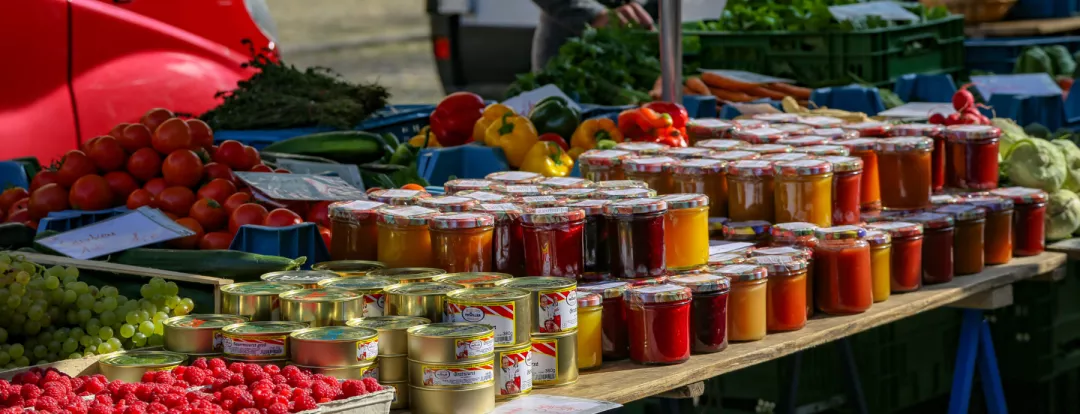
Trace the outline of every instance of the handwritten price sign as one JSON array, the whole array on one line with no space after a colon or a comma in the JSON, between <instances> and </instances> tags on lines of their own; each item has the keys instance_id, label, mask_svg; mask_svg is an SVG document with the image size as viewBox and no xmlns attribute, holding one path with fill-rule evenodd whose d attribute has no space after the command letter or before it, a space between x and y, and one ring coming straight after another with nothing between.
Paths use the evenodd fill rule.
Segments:
<instances>
[{"instance_id":1,"label":"handwritten price sign","mask_svg":"<svg viewBox=\"0 0 1080 414\"><path fill-rule=\"evenodd\" d=\"M43 245L75 259L90 259L129 249L194 235L194 232L176 223L157 209L143 207L134 211L83 227L38 240Z\"/></svg>"}]
</instances>

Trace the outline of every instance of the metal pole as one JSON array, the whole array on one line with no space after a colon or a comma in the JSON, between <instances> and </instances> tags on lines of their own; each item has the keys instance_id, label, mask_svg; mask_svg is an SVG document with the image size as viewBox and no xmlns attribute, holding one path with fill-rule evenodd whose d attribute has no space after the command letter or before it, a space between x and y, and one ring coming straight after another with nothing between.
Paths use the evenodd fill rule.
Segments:
<instances>
[{"instance_id":1,"label":"metal pole","mask_svg":"<svg viewBox=\"0 0 1080 414\"><path fill-rule=\"evenodd\" d=\"M682 68L681 18L682 12L682 0L659 0L660 48L660 60L662 71L662 100L682 104L682 84L681 80Z\"/></svg>"}]
</instances>

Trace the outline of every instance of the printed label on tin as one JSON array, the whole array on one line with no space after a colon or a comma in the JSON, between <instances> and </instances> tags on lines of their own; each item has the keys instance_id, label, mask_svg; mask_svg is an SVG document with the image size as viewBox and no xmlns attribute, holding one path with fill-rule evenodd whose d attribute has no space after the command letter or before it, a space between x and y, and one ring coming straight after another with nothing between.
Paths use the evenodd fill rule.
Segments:
<instances>
[{"instance_id":1,"label":"printed label on tin","mask_svg":"<svg viewBox=\"0 0 1080 414\"><path fill-rule=\"evenodd\" d=\"M423 377L423 384L426 386L459 386L481 384L487 383L494 380L493 364L489 362L483 362L464 366L452 365L422 365Z\"/></svg>"},{"instance_id":2,"label":"printed label on tin","mask_svg":"<svg viewBox=\"0 0 1080 414\"><path fill-rule=\"evenodd\" d=\"M511 345L516 343L515 320L516 316L514 302L476 303L462 302L464 303L447 303L449 321L454 322L483 323L494 327L494 344L499 345Z\"/></svg>"},{"instance_id":3,"label":"printed label on tin","mask_svg":"<svg viewBox=\"0 0 1080 414\"><path fill-rule=\"evenodd\" d=\"M379 375L379 371L378 364L372 364L370 367L362 368L361 375L361 379L365 378L369 378L378 379Z\"/></svg>"},{"instance_id":4,"label":"printed label on tin","mask_svg":"<svg viewBox=\"0 0 1080 414\"><path fill-rule=\"evenodd\" d=\"M215 331L213 335L213 349L217 352L223 352L224 340L224 334L220 331Z\"/></svg>"},{"instance_id":5,"label":"printed label on tin","mask_svg":"<svg viewBox=\"0 0 1080 414\"><path fill-rule=\"evenodd\" d=\"M271 301L271 321L282 321L281 314L280 303L280 299L278 296L274 296Z\"/></svg>"},{"instance_id":6,"label":"printed label on tin","mask_svg":"<svg viewBox=\"0 0 1080 414\"><path fill-rule=\"evenodd\" d=\"M558 344L556 339L538 339L534 337L532 341L531 360L533 384L538 385L545 385L554 384L558 378Z\"/></svg>"},{"instance_id":7,"label":"printed label on tin","mask_svg":"<svg viewBox=\"0 0 1080 414\"><path fill-rule=\"evenodd\" d=\"M564 288L559 290L543 291L538 292L539 328L540 333L557 333L577 328L577 311L576 290L572 288Z\"/></svg>"},{"instance_id":8,"label":"printed label on tin","mask_svg":"<svg viewBox=\"0 0 1080 414\"><path fill-rule=\"evenodd\" d=\"M509 352L501 354L500 362L500 379L503 384L496 384L499 388L499 395L514 395L527 392L532 389L533 383L531 349L527 348L517 352Z\"/></svg>"},{"instance_id":9,"label":"printed label on tin","mask_svg":"<svg viewBox=\"0 0 1080 414\"><path fill-rule=\"evenodd\" d=\"M455 339L456 356L458 360L483 356L493 354L495 346L494 333L469 338Z\"/></svg>"},{"instance_id":10,"label":"printed label on tin","mask_svg":"<svg viewBox=\"0 0 1080 414\"><path fill-rule=\"evenodd\" d=\"M364 317L384 316L385 302L385 295L381 292L376 294L364 294L363 299L365 307L364 312Z\"/></svg>"},{"instance_id":11,"label":"printed label on tin","mask_svg":"<svg viewBox=\"0 0 1080 414\"><path fill-rule=\"evenodd\" d=\"M287 335L244 336L234 336L226 334L224 337L223 349L226 356L273 357L283 357L287 356L286 347Z\"/></svg>"},{"instance_id":12,"label":"printed label on tin","mask_svg":"<svg viewBox=\"0 0 1080 414\"><path fill-rule=\"evenodd\" d=\"M357 361L367 361L375 359L378 354L378 337L359 341L356 342L357 354Z\"/></svg>"}]
</instances>

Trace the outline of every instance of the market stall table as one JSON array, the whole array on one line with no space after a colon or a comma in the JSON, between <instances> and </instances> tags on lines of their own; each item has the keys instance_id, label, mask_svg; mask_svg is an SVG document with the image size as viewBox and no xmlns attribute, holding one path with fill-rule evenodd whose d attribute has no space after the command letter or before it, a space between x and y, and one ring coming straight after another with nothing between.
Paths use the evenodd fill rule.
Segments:
<instances>
[{"instance_id":1,"label":"market stall table","mask_svg":"<svg viewBox=\"0 0 1080 414\"><path fill-rule=\"evenodd\" d=\"M1080 238L1071 238L1069 239L1061 240L1053 243L1046 246L1046 250L1050 251L1063 253L1067 254L1070 260L1080 260Z\"/></svg>"}]
</instances>

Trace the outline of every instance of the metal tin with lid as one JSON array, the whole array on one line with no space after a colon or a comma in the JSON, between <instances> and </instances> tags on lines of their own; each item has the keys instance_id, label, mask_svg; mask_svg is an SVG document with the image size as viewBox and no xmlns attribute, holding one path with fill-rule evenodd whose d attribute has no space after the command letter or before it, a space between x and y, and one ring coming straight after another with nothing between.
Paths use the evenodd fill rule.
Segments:
<instances>
[{"instance_id":1,"label":"metal tin with lid","mask_svg":"<svg viewBox=\"0 0 1080 414\"><path fill-rule=\"evenodd\" d=\"M972 142L987 141L1000 138L1002 134L1002 130L994 126L986 125L952 125L946 127L945 132L946 138L951 141L962 142Z\"/></svg>"},{"instance_id":2,"label":"metal tin with lid","mask_svg":"<svg viewBox=\"0 0 1080 414\"><path fill-rule=\"evenodd\" d=\"M533 361L533 387L538 388L554 388L573 384L577 382L579 374L577 366L577 328L568 331L551 334L535 335L531 338L532 346L530 355Z\"/></svg>"},{"instance_id":3,"label":"metal tin with lid","mask_svg":"<svg viewBox=\"0 0 1080 414\"><path fill-rule=\"evenodd\" d=\"M630 284L625 281L604 281L602 282L591 283L579 285L577 290L581 293L594 293L599 294L602 298L607 299L619 297L623 296L626 290L630 288Z\"/></svg>"},{"instance_id":4,"label":"metal tin with lid","mask_svg":"<svg viewBox=\"0 0 1080 414\"><path fill-rule=\"evenodd\" d=\"M299 330L292 332L289 336L289 358L291 362L299 365L321 367L346 367L374 361L378 355L378 334L376 330L362 327L334 326L332 327L318 327Z\"/></svg>"},{"instance_id":5,"label":"metal tin with lid","mask_svg":"<svg viewBox=\"0 0 1080 414\"><path fill-rule=\"evenodd\" d=\"M899 152L922 151L929 151L933 149L933 139L924 137L901 136L899 137L888 138L878 140L875 149L880 152Z\"/></svg>"},{"instance_id":6,"label":"metal tin with lid","mask_svg":"<svg viewBox=\"0 0 1080 414\"><path fill-rule=\"evenodd\" d=\"M543 208L527 208L520 217L523 223L543 224L566 223L570 223L580 221L585 219L585 213L582 209L567 207L547 207Z\"/></svg>"},{"instance_id":7,"label":"metal tin with lid","mask_svg":"<svg viewBox=\"0 0 1080 414\"><path fill-rule=\"evenodd\" d=\"M742 254L720 253L710 255L707 262L709 266L718 266L731 265L745 263L748 259Z\"/></svg>"},{"instance_id":8,"label":"metal tin with lid","mask_svg":"<svg viewBox=\"0 0 1080 414\"><path fill-rule=\"evenodd\" d=\"M592 186L593 182L584 178L574 177L548 177L539 181L538 184L545 187L549 187L553 189L582 188L587 188Z\"/></svg>"},{"instance_id":9,"label":"metal tin with lid","mask_svg":"<svg viewBox=\"0 0 1080 414\"><path fill-rule=\"evenodd\" d=\"M887 123L876 121L868 121L843 125L842 124L841 129L856 131L863 137L878 137L887 135L892 130L892 125Z\"/></svg>"},{"instance_id":10,"label":"metal tin with lid","mask_svg":"<svg viewBox=\"0 0 1080 414\"><path fill-rule=\"evenodd\" d=\"M831 142L832 138L814 135L802 135L798 136L794 136L782 139L777 142L778 144L791 146L795 148L816 146L825 145Z\"/></svg>"},{"instance_id":11,"label":"metal tin with lid","mask_svg":"<svg viewBox=\"0 0 1080 414\"><path fill-rule=\"evenodd\" d=\"M893 238L902 237L907 237L920 236L923 232L923 228L922 224L903 221L892 221L888 222L880 222L867 225L868 228L876 230L887 231Z\"/></svg>"},{"instance_id":12,"label":"metal tin with lid","mask_svg":"<svg viewBox=\"0 0 1080 414\"><path fill-rule=\"evenodd\" d=\"M640 214L645 214L657 212L663 212L668 210L668 205L664 200L655 198L638 198L632 199L616 201L609 204L604 207L605 214L610 216L619 215L617 216Z\"/></svg>"},{"instance_id":13,"label":"metal tin with lid","mask_svg":"<svg viewBox=\"0 0 1080 414\"><path fill-rule=\"evenodd\" d=\"M780 162L774 164L774 174L781 176L804 176L828 174L833 172L832 163L828 161L824 160L807 159L794 161Z\"/></svg>"},{"instance_id":14,"label":"metal tin with lid","mask_svg":"<svg viewBox=\"0 0 1080 414\"><path fill-rule=\"evenodd\" d=\"M408 316L378 316L374 317L365 317L347 321L346 326L373 329L378 332L379 340L378 346L380 355L404 355L408 353L408 342L407 329L414 326L425 325L432 323L428 318Z\"/></svg>"},{"instance_id":15,"label":"metal tin with lid","mask_svg":"<svg viewBox=\"0 0 1080 414\"><path fill-rule=\"evenodd\" d=\"M580 200L589 198L591 194L597 191L595 188L567 188L563 189L559 189L552 191L551 195L556 197L565 198L571 200Z\"/></svg>"},{"instance_id":16,"label":"metal tin with lid","mask_svg":"<svg viewBox=\"0 0 1080 414\"><path fill-rule=\"evenodd\" d=\"M420 282L391 286L386 288L386 311L387 315L416 316L423 317L435 322L440 322L444 320L446 307L445 302L446 294L462 287L456 284L436 282Z\"/></svg>"},{"instance_id":17,"label":"metal tin with lid","mask_svg":"<svg viewBox=\"0 0 1080 414\"><path fill-rule=\"evenodd\" d=\"M565 206L569 199L548 195L543 196L536 196L522 197L516 200L517 202L527 208L532 208L555 207Z\"/></svg>"},{"instance_id":18,"label":"metal tin with lid","mask_svg":"<svg viewBox=\"0 0 1080 414\"><path fill-rule=\"evenodd\" d=\"M768 276L768 270L762 266L754 264L739 264L735 265L722 266L714 268L714 273L728 278L734 282L750 281L763 279Z\"/></svg>"},{"instance_id":19,"label":"metal tin with lid","mask_svg":"<svg viewBox=\"0 0 1080 414\"><path fill-rule=\"evenodd\" d=\"M487 175L484 179L497 183L510 185L511 184L531 184L543 178L541 174L523 171L499 171Z\"/></svg>"},{"instance_id":20,"label":"metal tin with lid","mask_svg":"<svg viewBox=\"0 0 1080 414\"><path fill-rule=\"evenodd\" d=\"M363 296L358 293L341 289L303 289L281 293L280 300L283 319L287 321L308 323L312 327L344 325L346 321L364 316L364 307Z\"/></svg>"},{"instance_id":21,"label":"metal tin with lid","mask_svg":"<svg viewBox=\"0 0 1080 414\"><path fill-rule=\"evenodd\" d=\"M664 152L664 155L670 157L680 160L695 159L704 157L712 153L711 149L700 147L678 147L676 148L671 148Z\"/></svg>"},{"instance_id":22,"label":"metal tin with lid","mask_svg":"<svg viewBox=\"0 0 1080 414\"><path fill-rule=\"evenodd\" d=\"M293 284L300 285L307 289L316 288L319 282L326 279L339 278L338 274L331 271L321 270L290 270L288 271L282 271L272 272L261 275L260 279L266 282L271 282Z\"/></svg>"},{"instance_id":23,"label":"metal tin with lid","mask_svg":"<svg viewBox=\"0 0 1080 414\"><path fill-rule=\"evenodd\" d=\"M494 183L494 181L483 179L455 179L444 182L444 190L447 195L454 195L459 192L468 190L477 191L488 191Z\"/></svg>"},{"instance_id":24,"label":"metal tin with lid","mask_svg":"<svg viewBox=\"0 0 1080 414\"><path fill-rule=\"evenodd\" d=\"M803 153L819 157L836 156L847 156L851 153L846 147L832 143L833 144L806 146L804 147L795 147L793 150L794 153Z\"/></svg>"},{"instance_id":25,"label":"metal tin with lid","mask_svg":"<svg viewBox=\"0 0 1080 414\"><path fill-rule=\"evenodd\" d=\"M765 255L751 258L748 263L764 267L770 276L774 276L789 275L793 272L807 269L809 265L808 261L800 257L787 255Z\"/></svg>"},{"instance_id":26,"label":"metal tin with lid","mask_svg":"<svg viewBox=\"0 0 1080 414\"><path fill-rule=\"evenodd\" d=\"M383 355L381 352L376 362L378 366L378 379L380 383L387 382L408 381L408 360L407 355L403 354L399 355Z\"/></svg>"},{"instance_id":27,"label":"metal tin with lid","mask_svg":"<svg viewBox=\"0 0 1080 414\"><path fill-rule=\"evenodd\" d=\"M670 194L661 197L661 200L666 202L669 210L678 210L690 208L695 208L708 206L710 201L708 196L703 194L682 193L680 194Z\"/></svg>"},{"instance_id":28,"label":"metal tin with lid","mask_svg":"<svg viewBox=\"0 0 1080 414\"><path fill-rule=\"evenodd\" d=\"M616 144L614 149L617 150L630 152L631 154L638 155L653 155L661 153L669 147L663 144L648 142L623 142Z\"/></svg>"},{"instance_id":29,"label":"metal tin with lid","mask_svg":"<svg viewBox=\"0 0 1080 414\"><path fill-rule=\"evenodd\" d=\"M496 346L520 345L529 341L531 329L531 303L528 291L504 287L484 287L482 288L468 288L453 291L447 294L447 314L449 322L477 323L494 326Z\"/></svg>"},{"instance_id":30,"label":"metal tin with lid","mask_svg":"<svg viewBox=\"0 0 1080 414\"><path fill-rule=\"evenodd\" d=\"M578 162L592 166L607 167L618 167L625 158L632 156L631 151L613 150L594 150L586 151L579 155Z\"/></svg>"},{"instance_id":31,"label":"metal tin with lid","mask_svg":"<svg viewBox=\"0 0 1080 414\"><path fill-rule=\"evenodd\" d=\"M845 172L862 171L864 164L861 158L850 156L827 156L821 158L821 160L830 162L834 172Z\"/></svg>"},{"instance_id":32,"label":"metal tin with lid","mask_svg":"<svg viewBox=\"0 0 1080 414\"><path fill-rule=\"evenodd\" d=\"M941 125L922 123L911 123L907 124L902 124L894 125L889 135L896 136L921 136L933 138L938 138L943 137L945 127Z\"/></svg>"},{"instance_id":33,"label":"metal tin with lid","mask_svg":"<svg viewBox=\"0 0 1080 414\"><path fill-rule=\"evenodd\" d=\"M313 374L319 374L329 376L341 380L347 380L352 379L361 380L365 378L379 378L379 366L373 361L368 361L356 365L344 367L328 367L308 366L290 363L289 365L294 365L303 370L309 371Z\"/></svg>"},{"instance_id":34,"label":"metal tin with lid","mask_svg":"<svg viewBox=\"0 0 1080 414\"><path fill-rule=\"evenodd\" d=\"M771 176L774 174L773 163L769 161L761 160L743 160L729 163L727 170L728 175L733 176L745 177L758 176Z\"/></svg>"},{"instance_id":35,"label":"metal tin with lid","mask_svg":"<svg viewBox=\"0 0 1080 414\"><path fill-rule=\"evenodd\" d=\"M425 191L418 190L396 189L386 189L382 190L376 190L369 193L368 196L372 200L394 206L409 206L414 205L421 199L431 197L431 194Z\"/></svg>"},{"instance_id":36,"label":"metal tin with lid","mask_svg":"<svg viewBox=\"0 0 1080 414\"><path fill-rule=\"evenodd\" d=\"M127 351L107 355L98 360L101 373L110 381L122 381L126 383L140 383L145 372L158 371L168 371L180 366L188 357L181 353L162 351Z\"/></svg>"},{"instance_id":37,"label":"metal tin with lid","mask_svg":"<svg viewBox=\"0 0 1080 414\"><path fill-rule=\"evenodd\" d=\"M318 287L329 289L341 289L353 292L361 295L361 301L363 305L363 312L362 316L382 316L385 311L385 296L384 289L398 283L392 279L384 277L360 277L356 278L350 278L328 279L320 282Z\"/></svg>"},{"instance_id":38,"label":"metal tin with lid","mask_svg":"<svg viewBox=\"0 0 1080 414\"><path fill-rule=\"evenodd\" d=\"M577 308L576 295L577 283L572 279L557 277L537 277L516 278L498 282L498 286L525 290L529 292L529 301L531 328L533 334L547 334L570 331L577 328Z\"/></svg>"},{"instance_id":39,"label":"metal tin with lid","mask_svg":"<svg viewBox=\"0 0 1080 414\"><path fill-rule=\"evenodd\" d=\"M1048 195L1045 191L1038 189L1022 187L1006 187L992 190L990 194L1008 198L1012 200L1014 204L1020 204L1018 205L1037 203L1043 203L1048 201Z\"/></svg>"},{"instance_id":40,"label":"metal tin with lid","mask_svg":"<svg viewBox=\"0 0 1080 414\"><path fill-rule=\"evenodd\" d=\"M775 144L758 144L756 145L751 145L747 147L743 148L744 150L757 153L763 155L768 154L781 153L785 153L793 151L793 147L785 145Z\"/></svg>"},{"instance_id":41,"label":"metal tin with lid","mask_svg":"<svg viewBox=\"0 0 1080 414\"><path fill-rule=\"evenodd\" d=\"M595 187L598 191L603 190L610 190L631 189L635 188L642 189L649 189L648 185L646 182L638 180L611 180L607 181L602 181L595 183Z\"/></svg>"},{"instance_id":42,"label":"metal tin with lid","mask_svg":"<svg viewBox=\"0 0 1080 414\"><path fill-rule=\"evenodd\" d=\"M796 123L808 125L816 129L825 128L838 128L844 124L843 119L826 116L810 116L804 117L800 116Z\"/></svg>"},{"instance_id":43,"label":"metal tin with lid","mask_svg":"<svg viewBox=\"0 0 1080 414\"><path fill-rule=\"evenodd\" d=\"M810 134L828 137L834 140L843 140L859 138L860 136L859 132L854 130L846 130L839 127L829 128L814 129Z\"/></svg>"},{"instance_id":44,"label":"metal tin with lid","mask_svg":"<svg viewBox=\"0 0 1080 414\"><path fill-rule=\"evenodd\" d=\"M346 278L366 276L369 271L386 268L383 263L375 261L351 260L338 260L336 261L328 261L317 263L311 269L319 271L328 271L336 273L342 278Z\"/></svg>"},{"instance_id":45,"label":"metal tin with lid","mask_svg":"<svg viewBox=\"0 0 1080 414\"><path fill-rule=\"evenodd\" d=\"M429 224L430 228L435 230L458 229L468 229L489 227L494 225L495 219L493 215L481 212L451 212L437 215L432 218Z\"/></svg>"},{"instance_id":46,"label":"metal tin with lid","mask_svg":"<svg viewBox=\"0 0 1080 414\"><path fill-rule=\"evenodd\" d=\"M674 284L666 283L664 284L633 287L627 290L625 294L625 300L632 305L637 305L678 302L691 299L692 295L691 289L685 286Z\"/></svg>"},{"instance_id":47,"label":"metal tin with lid","mask_svg":"<svg viewBox=\"0 0 1080 414\"><path fill-rule=\"evenodd\" d=\"M229 284L221 287L222 301L222 313L248 317L252 321L276 321L281 320L279 294L292 290L303 289L303 285L277 282L264 282L260 281Z\"/></svg>"},{"instance_id":48,"label":"metal tin with lid","mask_svg":"<svg viewBox=\"0 0 1080 414\"><path fill-rule=\"evenodd\" d=\"M739 140L727 139L710 139L697 142L694 146L722 152L735 150L749 145L747 142Z\"/></svg>"},{"instance_id":49,"label":"metal tin with lid","mask_svg":"<svg viewBox=\"0 0 1080 414\"><path fill-rule=\"evenodd\" d=\"M411 387L409 386L407 381L384 381L380 378L379 383L385 387L389 387L393 388L395 392L394 399L390 406L390 410L401 410L409 408L410 401L410 396L409 392Z\"/></svg>"},{"instance_id":50,"label":"metal tin with lid","mask_svg":"<svg viewBox=\"0 0 1080 414\"><path fill-rule=\"evenodd\" d=\"M435 278L435 282L450 283L460 285L466 288L472 288L491 287L495 286L498 281L514 278L510 274L494 272L460 272L458 273L452 273L441 275Z\"/></svg>"},{"instance_id":51,"label":"metal tin with lid","mask_svg":"<svg viewBox=\"0 0 1080 414\"><path fill-rule=\"evenodd\" d=\"M642 198L655 197L658 193L654 190L643 188L622 188L624 189L601 190L593 194L592 197L599 199L614 200L622 200Z\"/></svg>"},{"instance_id":52,"label":"metal tin with lid","mask_svg":"<svg viewBox=\"0 0 1080 414\"><path fill-rule=\"evenodd\" d=\"M513 197L506 195L485 190L481 191L467 190L456 193L455 195L476 200L482 203L497 203L510 201Z\"/></svg>"},{"instance_id":53,"label":"metal tin with lid","mask_svg":"<svg viewBox=\"0 0 1080 414\"><path fill-rule=\"evenodd\" d=\"M858 239L864 238L867 230L857 226L849 225L844 225L825 228L819 228L815 230L815 237L822 240L835 240Z\"/></svg>"},{"instance_id":54,"label":"metal tin with lid","mask_svg":"<svg viewBox=\"0 0 1080 414\"><path fill-rule=\"evenodd\" d=\"M468 210L478 203L477 200L467 197L451 195L444 195L427 198L419 201L420 206L433 209L443 213L454 212L460 212Z\"/></svg>"},{"instance_id":55,"label":"metal tin with lid","mask_svg":"<svg viewBox=\"0 0 1080 414\"><path fill-rule=\"evenodd\" d=\"M703 273L694 275L675 277L669 278L669 282L673 284L689 288L692 293L699 293L722 292L730 289L730 280L726 277L710 273Z\"/></svg>"},{"instance_id":56,"label":"metal tin with lid","mask_svg":"<svg viewBox=\"0 0 1080 414\"><path fill-rule=\"evenodd\" d=\"M247 322L248 318L243 316L223 314L192 314L188 315L171 317L163 322L163 337L165 350L186 354L219 354L223 352L221 328L233 324Z\"/></svg>"},{"instance_id":57,"label":"metal tin with lid","mask_svg":"<svg viewBox=\"0 0 1080 414\"><path fill-rule=\"evenodd\" d=\"M489 413L495 409L495 400L493 396L495 385L493 380L479 385L462 387L458 389L441 389L408 385L409 407L412 412L438 414L475 413Z\"/></svg>"},{"instance_id":58,"label":"metal tin with lid","mask_svg":"<svg viewBox=\"0 0 1080 414\"><path fill-rule=\"evenodd\" d=\"M624 170L628 172L637 172L658 173L663 171L666 165L672 164L678 161L674 158L666 156L653 156L649 157L633 158L624 160L623 165Z\"/></svg>"},{"instance_id":59,"label":"metal tin with lid","mask_svg":"<svg viewBox=\"0 0 1080 414\"><path fill-rule=\"evenodd\" d=\"M738 139L753 144L771 144L788 137L788 133L771 125L765 127L753 129L743 129L735 131L731 134Z\"/></svg>"},{"instance_id":60,"label":"metal tin with lid","mask_svg":"<svg viewBox=\"0 0 1080 414\"><path fill-rule=\"evenodd\" d=\"M528 394L532 391L532 359L531 354L532 346L531 341L520 345L497 348L495 352L495 361L497 365L494 370L496 400L505 400Z\"/></svg>"},{"instance_id":61,"label":"metal tin with lid","mask_svg":"<svg viewBox=\"0 0 1080 414\"><path fill-rule=\"evenodd\" d=\"M954 226L954 219L952 215L946 214L927 212L904 216L903 221L911 222L921 224L924 229L936 229L952 227Z\"/></svg>"},{"instance_id":62,"label":"metal tin with lid","mask_svg":"<svg viewBox=\"0 0 1080 414\"><path fill-rule=\"evenodd\" d=\"M514 185L497 185L492 189L497 193L509 196L513 199L516 198L530 196L537 196L544 195L551 191L552 189L535 184L516 184Z\"/></svg>"},{"instance_id":63,"label":"metal tin with lid","mask_svg":"<svg viewBox=\"0 0 1080 414\"><path fill-rule=\"evenodd\" d=\"M380 269L375 271L369 272L368 276L381 277L386 277L391 279L399 284L403 284L427 282L433 281L435 277L446 273L445 270L434 268L410 267L408 268L400 268Z\"/></svg>"},{"instance_id":64,"label":"metal tin with lid","mask_svg":"<svg viewBox=\"0 0 1080 414\"><path fill-rule=\"evenodd\" d=\"M935 213L947 214L953 217L956 222L960 222L985 219L986 214L985 210L974 205L960 204L953 204L940 207L932 211Z\"/></svg>"},{"instance_id":65,"label":"metal tin with lid","mask_svg":"<svg viewBox=\"0 0 1080 414\"><path fill-rule=\"evenodd\" d=\"M452 363L490 359L495 349L494 334L494 328L489 325L469 323L454 323L444 322L411 327L407 329L408 341L408 356L410 360L438 363Z\"/></svg>"},{"instance_id":66,"label":"metal tin with lid","mask_svg":"<svg viewBox=\"0 0 1080 414\"><path fill-rule=\"evenodd\" d=\"M388 205L380 202L365 200L357 200L355 201L343 201L331 203L328 208L328 214L331 220L336 220L356 224L366 221L375 214L378 209Z\"/></svg>"},{"instance_id":67,"label":"metal tin with lid","mask_svg":"<svg viewBox=\"0 0 1080 414\"><path fill-rule=\"evenodd\" d=\"M222 327L224 356L236 359L252 361L271 360L285 360L288 356L288 336L293 332L308 328L308 324L300 322L272 321L274 322L245 322Z\"/></svg>"}]
</instances>

